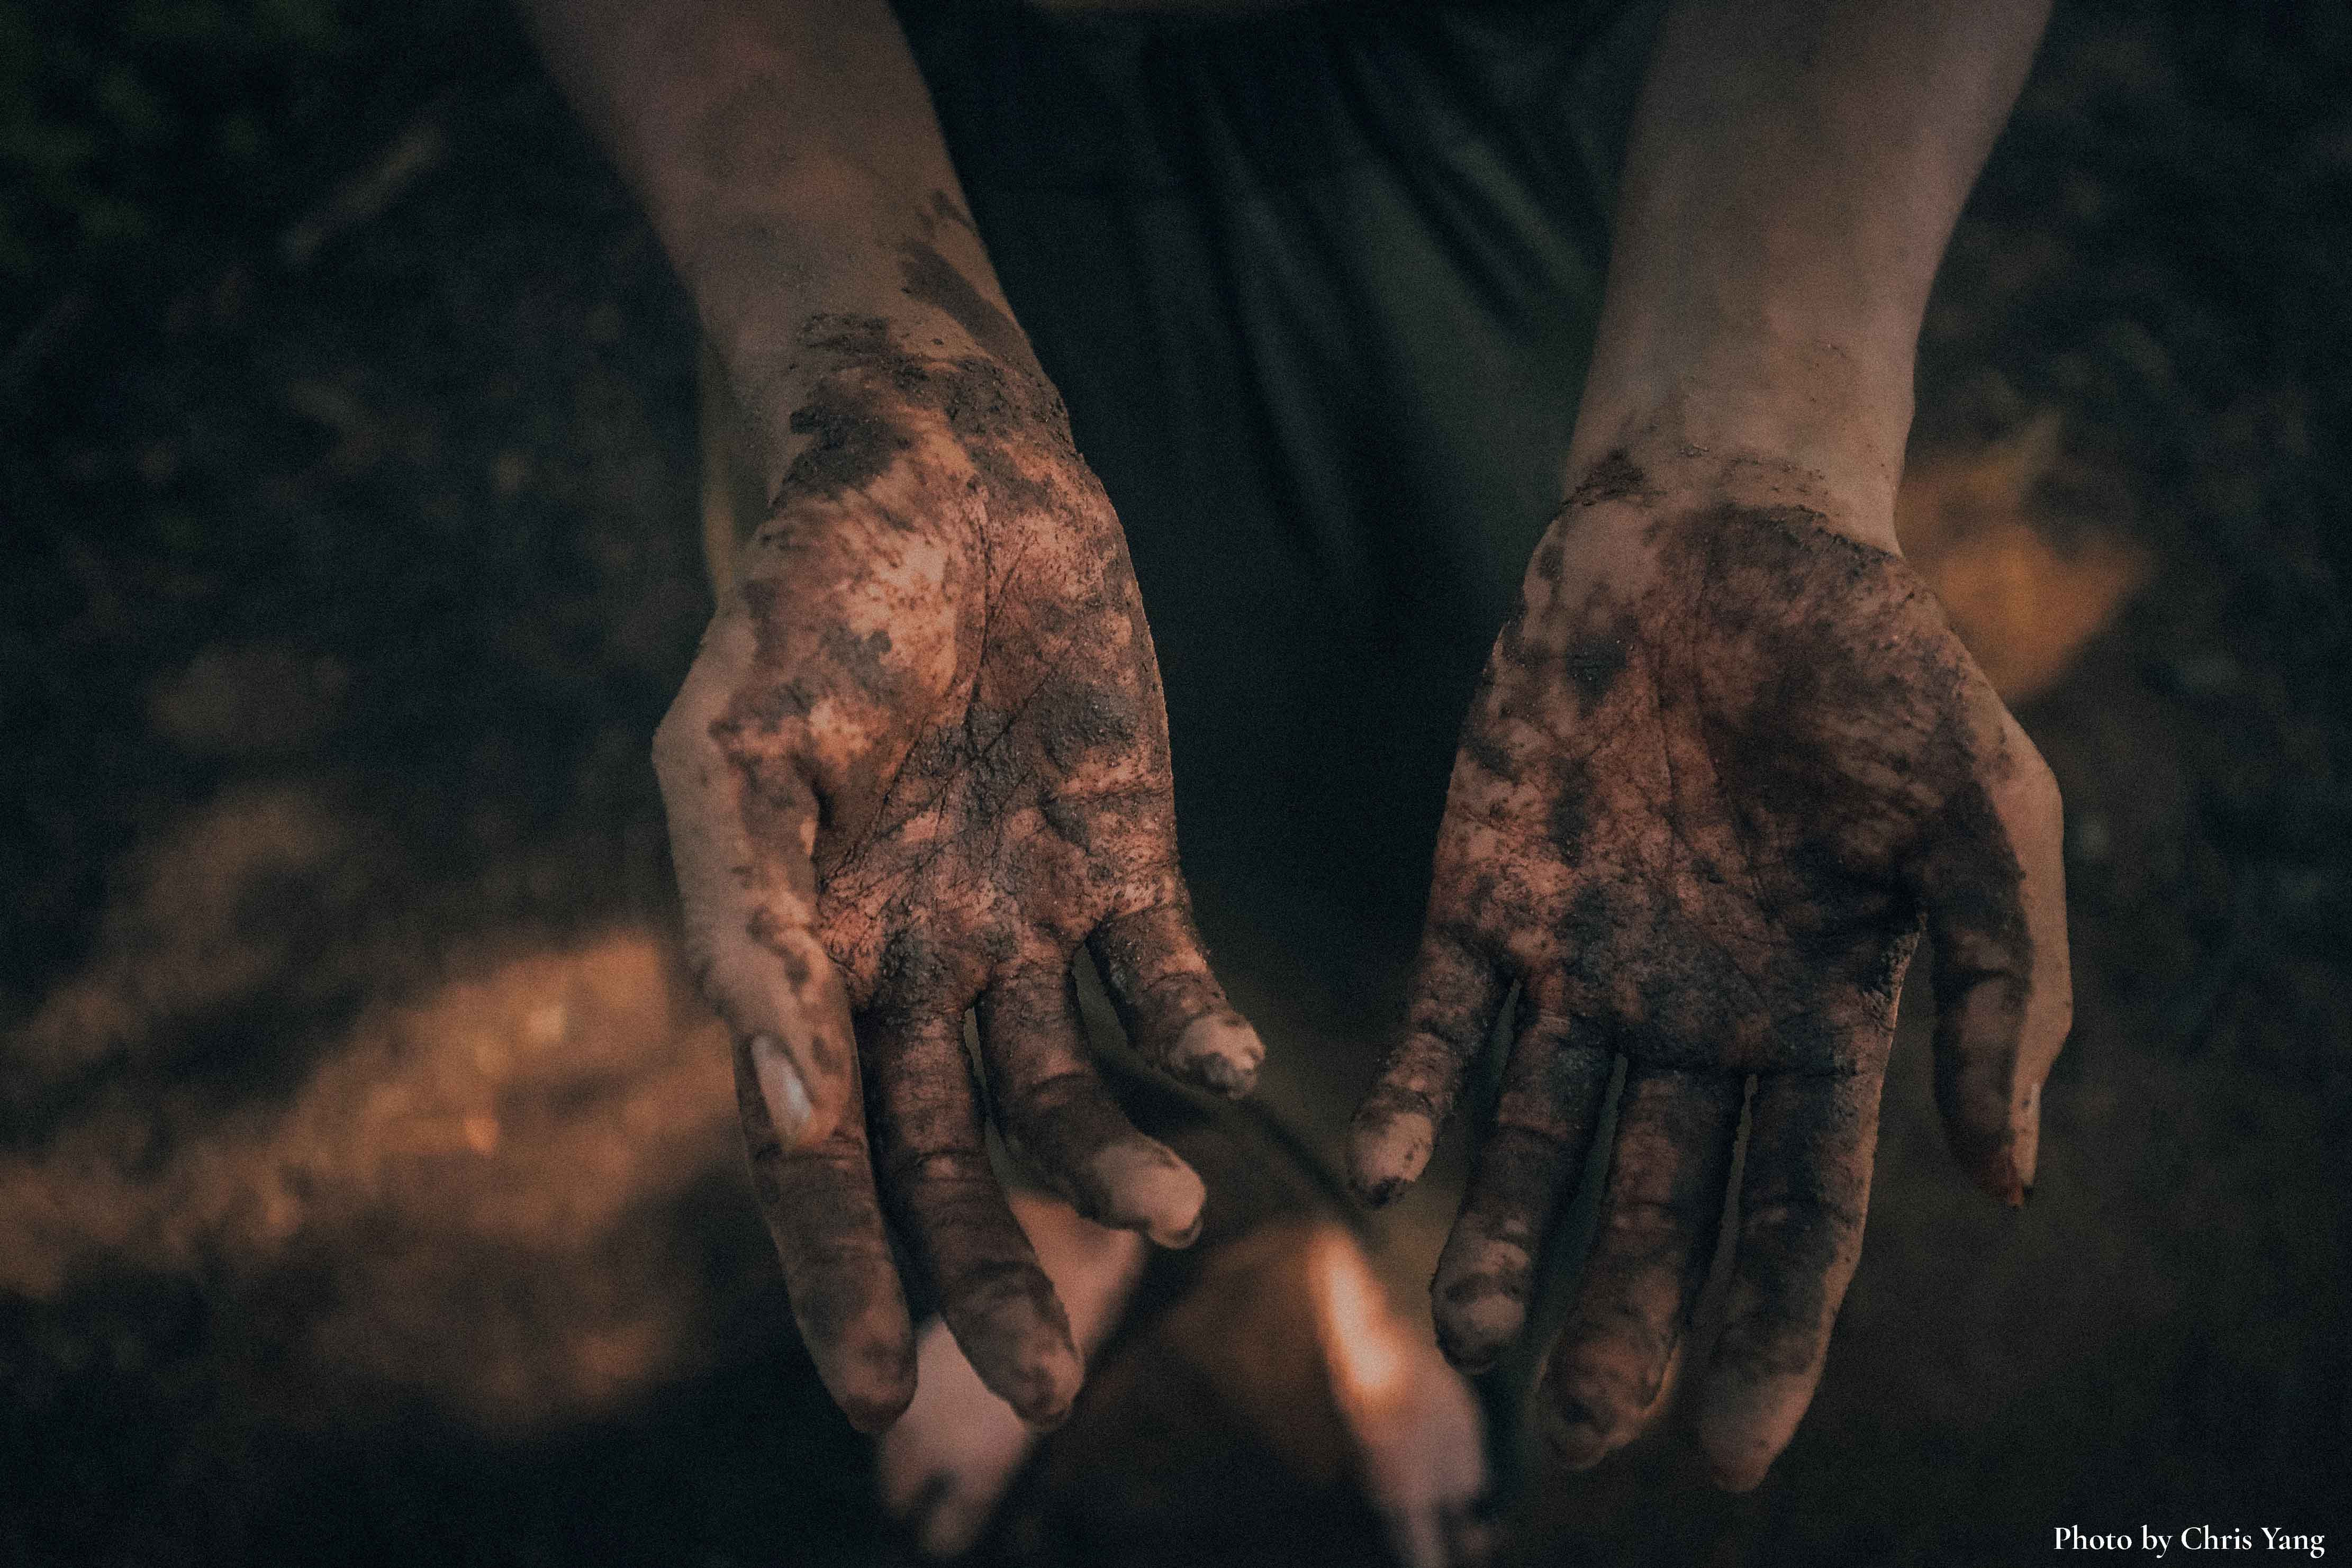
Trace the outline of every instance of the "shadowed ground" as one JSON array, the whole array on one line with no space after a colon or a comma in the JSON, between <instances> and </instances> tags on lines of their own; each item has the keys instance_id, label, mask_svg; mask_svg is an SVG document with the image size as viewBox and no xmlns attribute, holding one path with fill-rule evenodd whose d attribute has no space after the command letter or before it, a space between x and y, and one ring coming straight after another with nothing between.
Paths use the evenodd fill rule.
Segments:
<instances>
[{"instance_id":1,"label":"shadowed ground","mask_svg":"<svg viewBox=\"0 0 2352 1568\"><path fill-rule=\"evenodd\" d=\"M846 1563L880 1560L866 1449L831 1412L797 1348L740 1168L715 1029L681 979L648 741L709 610L698 555L691 325L653 242L497 8L448 0L390 23L298 2L187 4L0 12L1 99L0 538L0 1561ZM1679 1433L1580 1478L1538 1477L1513 1515L1529 1561L1990 1563L2042 1553L2053 1526L2326 1530L2352 1451L2345 1157L2352 1094L2352 715L2343 697L2352 227L2352 23L2344 8L2100 7L2069 6L1956 244L1929 319L1906 533L2066 789L2079 1030L2048 1091L2041 1182L2024 1213L1996 1213L1950 1172L1931 1111L1916 1018L1897 1045L1869 1238L1813 1414L1765 1487L1742 1500L1706 1492ZM1393 973L1328 973L1280 936L1227 928L1226 951L1328 1138L1396 994ZM1435 1250L1433 1197L1387 1223L1397 1273Z\"/></svg>"}]
</instances>

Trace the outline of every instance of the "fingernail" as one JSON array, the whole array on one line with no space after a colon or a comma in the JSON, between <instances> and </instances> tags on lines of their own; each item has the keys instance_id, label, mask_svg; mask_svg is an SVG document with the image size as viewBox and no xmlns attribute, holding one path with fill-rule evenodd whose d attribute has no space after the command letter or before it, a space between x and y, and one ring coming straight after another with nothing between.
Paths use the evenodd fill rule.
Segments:
<instances>
[{"instance_id":1,"label":"fingernail","mask_svg":"<svg viewBox=\"0 0 2352 1568\"><path fill-rule=\"evenodd\" d=\"M1263 1043L1252 1027L1236 1014L1227 1011L1208 1014L1194 1019L1181 1034L1168 1059L1171 1070L1195 1078L1222 1093L1239 1098L1253 1088L1265 1054Z\"/></svg>"},{"instance_id":2,"label":"fingernail","mask_svg":"<svg viewBox=\"0 0 2352 1568\"><path fill-rule=\"evenodd\" d=\"M776 1039L767 1035L753 1036L749 1048L755 1073L779 1139L787 1143L796 1138L811 1119L813 1107L803 1078Z\"/></svg>"}]
</instances>

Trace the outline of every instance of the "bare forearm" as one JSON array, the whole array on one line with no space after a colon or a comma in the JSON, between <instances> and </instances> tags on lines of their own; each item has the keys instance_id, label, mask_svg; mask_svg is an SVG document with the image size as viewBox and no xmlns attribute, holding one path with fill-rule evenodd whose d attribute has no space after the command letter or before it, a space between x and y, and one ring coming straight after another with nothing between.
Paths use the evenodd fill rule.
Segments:
<instances>
[{"instance_id":1,"label":"bare forearm","mask_svg":"<svg viewBox=\"0 0 2352 1568\"><path fill-rule=\"evenodd\" d=\"M2047 0L1951 5L1934 0L1681 0L1665 19L1637 114L1623 178L1608 293L1570 466L1578 475L1638 423L1664 419L1678 444L1727 452L1768 452L1818 473L1875 517L1891 502L1911 413L1913 357L1928 288L1960 207L2020 89L2047 13Z\"/></svg>"},{"instance_id":2,"label":"bare forearm","mask_svg":"<svg viewBox=\"0 0 2352 1568\"><path fill-rule=\"evenodd\" d=\"M937 341L949 350L1024 353L983 250L969 225L958 183L910 51L884 0L520 0L552 71L640 196L748 413L772 439L780 437L817 369L802 346L807 319L820 313L884 317L909 341Z\"/></svg>"}]
</instances>

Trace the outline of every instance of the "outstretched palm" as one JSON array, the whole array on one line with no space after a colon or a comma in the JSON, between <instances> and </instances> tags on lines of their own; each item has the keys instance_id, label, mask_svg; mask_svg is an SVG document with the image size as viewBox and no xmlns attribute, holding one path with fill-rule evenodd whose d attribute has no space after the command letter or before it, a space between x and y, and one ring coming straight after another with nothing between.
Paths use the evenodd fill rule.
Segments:
<instances>
[{"instance_id":1,"label":"outstretched palm","mask_svg":"<svg viewBox=\"0 0 2352 1568\"><path fill-rule=\"evenodd\" d=\"M1088 944L1140 1052L1171 1071L1230 1093L1248 1088L1262 1051L1208 972L1178 870L1165 718L1152 649L1117 518L1076 454L1051 389L993 358L916 356L875 320L818 318L803 340L837 365L793 423L809 439L749 553L740 602L718 618L657 743L693 962L738 1037L738 1084L760 1186L804 1333L835 1395L861 1426L887 1425L912 1392L912 1341L881 1218L887 1202L976 1371L1028 1419L1051 1420L1066 1408L1079 1375L1062 1312L988 1168L979 1094L962 1050L962 1016L976 1004L990 1106L1004 1134L1089 1216L1181 1245L1195 1228L1202 1188L1181 1160L1129 1127L1088 1063L1069 967Z\"/></svg>"},{"instance_id":2,"label":"outstretched palm","mask_svg":"<svg viewBox=\"0 0 2352 1568\"><path fill-rule=\"evenodd\" d=\"M1849 538L1784 486L1658 483L1615 454L1574 495L1536 553L1520 612L1502 632L1467 721L1449 795L1406 1032L1358 1118L1351 1159L1358 1186L1377 1199L1413 1178L1510 984L1520 988L1502 1096L1433 1288L1440 1336L1458 1363L1483 1366L1523 1327L1538 1249L1594 1134L1615 1059L1627 1067L1599 1237L1548 1375L1567 1458L1591 1464L1639 1431L1661 1403L1713 1250L1748 1079L1756 1081L1727 1325L1701 1392L1700 1437L1727 1484L1751 1485L1787 1441L1818 1380L1831 1323L1857 1258L1896 993L1923 916L1937 955L1939 1094L1957 1155L1991 1190L2014 1203L2032 1176L2037 1091L2067 1027L2055 791L2046 769L1900 559Z\"/></svg>"}]
</instances>

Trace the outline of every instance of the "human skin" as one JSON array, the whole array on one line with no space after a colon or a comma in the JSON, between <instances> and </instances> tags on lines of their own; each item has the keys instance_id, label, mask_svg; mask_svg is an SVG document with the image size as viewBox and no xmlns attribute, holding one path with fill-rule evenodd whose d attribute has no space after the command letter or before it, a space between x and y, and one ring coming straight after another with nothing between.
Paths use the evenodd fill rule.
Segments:
<instances>
[{"instance_id":1,"label":"human skin","mask_svg":"<svg viewBox=\"0 0 2352 1568\"><path fill-rule=\"evenodd\" d=\"M1118 524L988 268L897 25L881 5L639 6L618 0L548 3L531 12L549 59L642 194L763 451L772 504L656 742L692 967L735 1036L738 1094L756 1183L805 1341L835 1398L861 1429L889 1426L914 1394L915 1343L888 1238L895 1228L975 1372L1026 1421L1049 1425L1066 1413L1081 1375L1066 1313L989 1167L982 1093L963 1049L963 1017L976 1009L988 1115L1011 1146L1089 1218L1181 1246L1196 1231L1203 1187L1181 1159L1131 1128L1090 1065L1070 965L1087 947L1140 1055L1175 1076L1224 1094L1247 1092L1264 1051L1209 972L1178 866L1165 716L1150 638Z\"/></svg>"},{"instance_id":2,"label":"human skin","mask_svg":"<svg viewBox=\"0 0 2352 1568\"><path fill-rule=\"evenodd\" d=\"M1354 1122L1349 1174L1367 1199L1383 1202L1416 1177L1509 988L1517 988L1500 1098L1432 1288L1439 1339L1460 1366L1483 1368L1523 1331L1544 1240L1595 1139L1612 1070L1625 1069L1597 1236L1545 1374L1547 1431L1565 1463L1589 1467L1646 1429L1667 1403L1717 1240L1743 1105L1750 1118L1725 1327L1696 1390L1697 1437L1718 1482L1754 1486L1791 1436L1821 1376L1832 1321L1859 1256L1879 1100L1902 976L1923 929L1935 956L1937 1092L1956 1158L1996 1198L2021 1204L2033 1179L2040 1089L2070 1023L2057 790L2046 767L1902 559L1892 524L1921 310L1952 222L2031 61L2042 5L1680 4L1666 17L1633 131L1600 335L1569 461L1568 500L1543 537L1465 720L1403 1030Z\"/></svg>"},{"instance_id":3,"label":"human skin","mask_svg":"<svg viewBox=\"0 0 2352 1568\"><path fill-rule=\"evenodd\" d=\"M1701 1392L1701 1438L1726 1485L1754 1484L1802 1415L1857 1249L1894 994L1922 919L1938 952L1939 1083L1961 1159L2012 1202L2032 1178L2035 1094L2067 1026L2057 801L2046 770L1901 562L1891 527L1921 308L1953 219L2031 58L2042 5L1783 3L1676 5L1659 37L1626 168L1608 297L1555 520L1465 727L1408 1026L1356 1124L1350 1172L1374 1200L1414 1179L1506 989L1521 986L1523 1030L1435 1294L1447 1350L1475 1365L1517 1333L1535 1259L1615 1060L1630 1068L1599 1243L1549 1376L1566 1458L1591 1463L1635 1433L1661 1405L1720 1211L1741 1097L1758 1081L1731 1323ZM1092 1216L1179 1241L1198 1214L1192 1173L1127 1127L1084 1066L1066 965L1090 942L1146 1055L1216 1088L1244 1089L1261 1052L1209 977L1177 878L1158 684L1118 528L994 284L903 41L883 5L526 0L551 64L643 197L766 454L775 506L657 741L693 960L738 1040L737 1077L760 1189L816 1364L854 1421L886 1426L911 1395L912 1342L881 1216L904 1226L972 1365L1027 1418L1051 1421L1078 1377L1064 1317L987 1173L960 1018L975 1002L999 1124Z\"/></svg>"}]
</instances>

